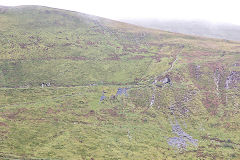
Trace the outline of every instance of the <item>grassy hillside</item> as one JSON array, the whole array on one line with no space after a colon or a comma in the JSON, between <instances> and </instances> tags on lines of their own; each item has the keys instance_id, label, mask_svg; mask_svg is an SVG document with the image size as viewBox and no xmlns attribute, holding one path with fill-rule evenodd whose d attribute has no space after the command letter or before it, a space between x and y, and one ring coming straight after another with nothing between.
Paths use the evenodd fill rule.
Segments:
<instances>
[{"instance_id":1,"label":"grassy hillside","mask_svg":"<svg viewBox=\"0 0 240 160\"><path fill-rule=\"evenodd\" d=\"M236 42L195 37L149 29L74 12L37 6L24 6L20 7L0 7L0 131L0 159L7 159L240 159L240 151L240 99L239 94L240 72L240 43Z\"/></svg>"}]
</instances>

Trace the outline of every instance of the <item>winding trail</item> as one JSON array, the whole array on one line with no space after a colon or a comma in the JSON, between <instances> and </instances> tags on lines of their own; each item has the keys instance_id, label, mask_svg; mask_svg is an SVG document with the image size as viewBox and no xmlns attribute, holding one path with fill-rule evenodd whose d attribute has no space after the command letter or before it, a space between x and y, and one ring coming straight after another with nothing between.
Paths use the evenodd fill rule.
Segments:
<instances>
[{"instance_id":1,"label":"winding trail","mask_svg":"<svg viewBox=\"0 0 240 160\"><path fill-rule=\"evenodd\" d=\"M152 98L150 103L150 107L152 107L154 105L155 101L156 87L157 89L156 84L158 81L157 79L160 75L159 76L156 76L152 84L153 86L153 93ZM178 59L177 55L174 60L171 64L170 68L169 68L164 72L162 74L160 74L164 76L173 69L174 65Z\"/></svg>"}]
</instances>

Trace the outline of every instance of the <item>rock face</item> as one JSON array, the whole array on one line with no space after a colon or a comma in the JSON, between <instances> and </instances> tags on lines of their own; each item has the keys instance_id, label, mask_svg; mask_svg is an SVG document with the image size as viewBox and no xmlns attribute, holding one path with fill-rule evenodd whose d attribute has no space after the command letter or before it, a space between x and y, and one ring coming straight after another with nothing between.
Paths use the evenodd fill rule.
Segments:
<instances>
[{"instance_id":1,"label":"rock face","mask_svg":"<svg viewBox=\"0 0 240 160\"><path fill-rule=\"evenodd\" d=\"M164 84L171 83L171 81L169 77L167 76L162 79L158 81L162 82Z\"/></svg>"},{"instance_id":2,"label":"rock face","mask_svg":"<svg viewBox=\"0 0 240 160\"><path fill-rule=\"evenodd\" d=\"M116 94L116 96L120 95L124 95L127 96L127 88L118 88L118 90Z\"/></svg>"},{"instance_id":3,"label":"rock face","mask_svg":"<svg viewBox=\"0 0 240 160\"><path fill-rule=\"evenodd\" d=\"M156 87L163 87L161 86L167 84L167 83L171 84L171 81L168 75L166 76L162 79L156 78L152 84L153 84L153 94L151 100L150 107L152 107L153 106L155 102L155 99L156 95L155 97ZM162 85L159 85L156 84L158 81L162 83Z\"/></svg>"},{"instance_id":4,"label":"rock face","mask_svg":"<svg viewBox=\"0 0 240 160\"><path fill-rule=\"evenodd\" d=\"M179 149L184 149L185 150L187 145L185 140L179 137L173 137L168 139L168 144L173 147L175 147Z\"/></svg>"},{"instance_id":5,"label":"rock face","mask_svg":"<svg viewBox=\"0 0 240 160\"><path fill-rule=\"evenodd\" d=\"M117 98L115 97L122 95L127 96L127 92L128 88L118 88L116 95L113 95L110 97L106 97L105 94L106 93L108 93L104 91L103 90L102 95L100 98L100 102L106 99L107 98L109 99L110 98L110 100L113 100Z\"/></svg>"},{"instance_id":6,"label":"rock face","mask_svg":"<svg viewBox=\"0 0 240 160\"><path fill-rule=\"evenodd\" d=\"M107 97L103 94L105 93L103 90L102 95L100 99L100 101L102 101Z\"/></svg>"},{"instance_id":7,"label":"rock face","mask_svg":"<svg viewBox=\"0 0 240 160\"><path fill-rule=\"evenodd\" d=\"M195 146L199 145L198 144L198 140L197 139L193 139L192 136L191 136L185 132L183 130L179 124L177 123L172 125L172 132L178 135L178 137L173 137L168 139L168 144L173 147L178 148L180 150L185 150L186 148L189 144Z\"/></svg>"},{"instance_id":8,"label":"rock face","mask_svg":"<svg viewBox=\"0 0 240 160\"><path fill-rule=\"evenodd\" d=\"M219 93L219 87L220 79L221 75L218 69L217 69L214 74L214 80L216 87L216 89Z\"/></svg>"},{"instance_id":9,"label":"rock face","mask_svg":"<svg viewBox=\"0 0 240 160\"><path fill-rule=\"evenodd\" d=\"M200 79L202 74L201 70L201 66L197 65L190 65L190 72L191 72L193 77L195 78L193 79L199 80Z\"/></svg>"},{"instance_id":10,"label":"rock face","mask_svg":"<svg viewBox=\"0 0 240 160\"><path fill-rule=\"evenodd\" d=\"M240 84L240 71L232 71L228 77L227 78L225 83L225 87L226 89L235 88L236 87L239 82Z\"/></svg>"},{"instance_id":11,"label":"rock face","mask_svg":"<svg viewBox=\"0 0 240 160\"><path fill-rule=\"evenodd\" d=\"M50 81L49 83L42 83L41 85L42 89L44 87L50 87L51 85Z\"/></svg>"}]
</instances>

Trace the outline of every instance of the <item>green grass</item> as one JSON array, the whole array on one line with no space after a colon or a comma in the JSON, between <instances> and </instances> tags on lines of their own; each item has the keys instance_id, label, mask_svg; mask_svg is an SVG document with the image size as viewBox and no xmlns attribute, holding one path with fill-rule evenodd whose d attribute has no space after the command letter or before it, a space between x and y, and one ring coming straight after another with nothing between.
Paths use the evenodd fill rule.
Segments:
<instances>
[{"instance_id":1,"label":"green grass","mask_svg":"<svg viewBox=\"0 0 240 160\"><path fill-rule=\"evenodd\" d=\"M239 159L240 144L239 103L239 81L236 76L229 89L225 88L226 81L232 71L239 71L239 42L200 38L138 27L136 26L79 13L37 6L25 6L23 7L0 7L0 129L0 159ZM189 145L185 150L178 150L168 144L168 139L177 136L172 130L172 125L177 120L184 131L198 141L198 146ZM119 96L115 99L109 98L117 93L117 89L128 87L128 96ZM172 83L163 85L160 80L168 75ZM153 87L152 83L156 77L160 81L156 84L163 87ZM47 83L51 82L51 87L41 88L41 83ZM150 108L151 98L155 93L155 104ZM103 90L107 99L102 102L100 100ZM174 115L171 111L170 107L174 107ZM218 77L218 83L214 82Z\"/></svg>"},{"instance_id":2,"label":"green grass","mask_svg":"<svg viewBox=\"0 0 240 160\"><path fill-rule=\"evenodd\" d=\"M238 156L238 145L233 143L239 142L239 129L229 130L222 128L225 122L219 120L219 117L211 117L204 107L200 108L196 107L197 111L195 111L191 104L198 101L198 95L194 97L193 101L185 104L193 113L183 119L178 117L180 124L186 124L185 131L200 141L198 148L188 148L186 152L181 153L177 152L167 144L167 138L175 136L171 131L171 127L169 120L174 118L168 111L167 105L162 104L160 108L155 107L151 108L147 108L142 101L139 105L136 100L147 99L147 94L141 94L145 96L137 96L138 92L147 93L143 88L142 90L130 89L128 97L120 97L115 101L107 100L99 104L102 88L100 85L95 87L47 88L43 89L39 88L25 89L1 89L1 95L8 95L8 97L2 97L5 101L1 101L1 120L7 126L1 126L2 148L1 155L6 158L11 155L19 156L23 158L78 159L88 159L92 158L99 159L152 159L177 157L180 159L189 156L195 159L204 147L205 155L209 158L216 156L220 158L226 157L230 154L234 154ZM207 138L218 138L227 142L217 142L203 137L208 136ZM114 92L116 87L112 86L105 89ZM166 101L169 95L161 94L162 98ZM170 88L166 88L164 92L169 92ZM129 131L131 138L127 137ZM205 117L210 117L208 122Z\"/></svg>"}]
</instances>

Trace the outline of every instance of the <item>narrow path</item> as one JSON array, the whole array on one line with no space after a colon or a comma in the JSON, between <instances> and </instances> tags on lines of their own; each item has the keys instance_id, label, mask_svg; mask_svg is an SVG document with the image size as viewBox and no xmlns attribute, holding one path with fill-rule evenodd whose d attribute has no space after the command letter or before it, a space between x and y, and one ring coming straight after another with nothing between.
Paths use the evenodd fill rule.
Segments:
<instances>
[{"instance_id":1,"label":"narrow path","mask_svg":"<svg viewBox=\"0 0 240 160\"><path fill-rule=\"evenodd\" d=\"M174 66L174 65L178 59L177 55L175 58L175 59L171 64L170 68L166 71L162 74L165 74L171 71Z\"/></svg>"},{"instance_id":2,"label":"narrow path","mask_svg":"<svg viewBox=\"0 0 240 160\"><path fill-rule=\"evenodd\" d=\"M152 107L154 105L155 101L155 96L156 92L155 94L156 90L157 86L156 88L157 79L160 75L159 76L156 76L152 84L153 86L153 93L152 98L150 103L150 107ZM174 60L171 64L170 68L169 68L164 72L162 74L160 74L164 76L169 72L171 71L174 65L178 59L177 55Z\"/></svg>"}]
</instances>

